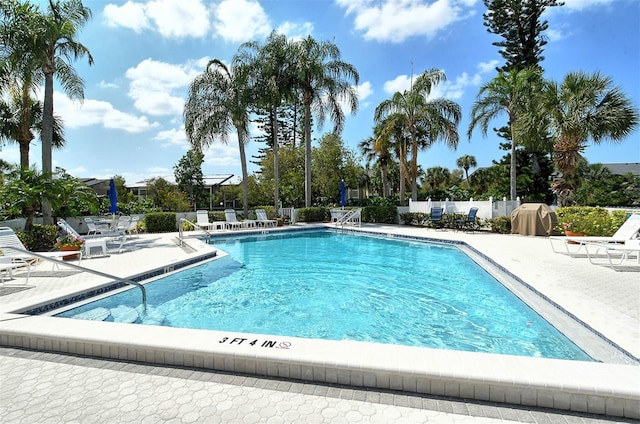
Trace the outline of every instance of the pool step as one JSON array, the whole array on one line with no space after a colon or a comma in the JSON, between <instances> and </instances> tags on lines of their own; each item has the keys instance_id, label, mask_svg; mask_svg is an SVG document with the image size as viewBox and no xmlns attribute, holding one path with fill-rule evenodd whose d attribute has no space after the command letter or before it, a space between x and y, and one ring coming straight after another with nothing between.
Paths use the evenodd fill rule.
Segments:
<instances>
[{"instance_id":1,"label":"pool step","mask_svg":"<svg viewBox=\"0 0 640 424\"><path fill-rule=\"evenodd\" d=\"M78 319L98 321L103 321L107 319L111 313L108 309L102 307L98 307L82 313L73 316L73 318Z\"/></svg>"}]
</instances>

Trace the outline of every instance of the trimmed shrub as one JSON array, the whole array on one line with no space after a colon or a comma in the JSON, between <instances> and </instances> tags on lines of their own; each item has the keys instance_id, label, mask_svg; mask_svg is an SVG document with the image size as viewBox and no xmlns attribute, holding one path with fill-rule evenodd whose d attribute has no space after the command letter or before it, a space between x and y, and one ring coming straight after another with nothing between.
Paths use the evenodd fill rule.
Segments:
<instances>
[{"instance_id":1,"label":"trimmed shrub","mask_svg":"<svg viewBox=\"0 0 640 424\"><path fill-rule=\"evenodd\" d=\"M368 206L363 208L362 215L362 221L370 223L378 223L397 224L397 207L393 206Z\"/></svg>"},{"instance_id":2,"label":"trimmed shrub","mask_svg":"<svg viewBox=\"0 0 640 424\"><path fill-rule=\"evenodd\" d=\"M558 223L555 230L561 233L567 230L582 234L589 236L612 236L626 219L626 214L622 211L614 211L610 214L608 210L598 207L580 206L560 207L555 212L557 217Z\"/></svg>"},{"instance_id":3,"label":"trimmed shrub","mask_svg":"<svg viewBox=\"0 0 640 424\"><path fill-rule=\"evenodd\" d=\"M147 213L145 216L145 223L147 232L149 233L172 232L177 231L176 224L176 214L173 212L154 212L152 213Z\"/></svg>"},{"instance_id":4,"label":"trimmed shrub","mask_svg":"<svg viewBox=\"0 0 640 424\"><path fill-rule=\"evenodd\" d=\"M34 224L32 230L28 232L19 231L16 233L18 237L25 246L28 249L32 251L48 251L53 248L58 236L58 228L54 225L46 225Z\"/></svg>"},{"instance_id":5,"label":"trimmed shrub","mask_svg":"<svg viewBox=\"0 0 640 424\"><path fill-rule=\"evenodd\" d=\"M511 234L511 217L509 216L496 217L498 218L487 219L485 222L490 227L491 231L495 233L506 234Z\"/></svg>"},{"instance_id":6,"label":"trimmed shrub","mask_svg":"<svg viewBox=\"0 0 640 424\"><path fill-rule=\"evenodd\" d=\"M308 208L302 208L298 210L298 220L301 222L325 222L330 220L330 209L323 207L310 207Z\"/></svg>"},{"instance_id":7,"label":"trimmed shrub","mask_svg":"<svg viewBox=\"0 0 640 424\"><path fill-rule=\"evenodd\" d=\"M419 226L423 226L427 223L429 218L429 214L425 213L417 212L407 212L405 213L401 213L400 216L401 223L403 223L406 225Z\"/></svg>"}]
</instances>

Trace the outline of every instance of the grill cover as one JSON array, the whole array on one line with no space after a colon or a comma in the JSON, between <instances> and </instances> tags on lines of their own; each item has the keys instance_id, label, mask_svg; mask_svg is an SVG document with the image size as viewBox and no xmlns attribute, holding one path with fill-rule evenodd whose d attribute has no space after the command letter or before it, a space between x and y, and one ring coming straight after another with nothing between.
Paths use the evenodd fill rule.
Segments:
<instances>
[{"instance_id":1,"label":"grill cover","mask_svg":"<svg viewBox=\"0 0 640 424\"><path fill-rule=\"evenodd\" d=\"M557 218L555 214L548 205L541 203L526 203L514 210L511 215L511 220L512 228L511 233L514 234L540 236L551 236L554 227L557 223Z\"/></svg>"}]
</instances>

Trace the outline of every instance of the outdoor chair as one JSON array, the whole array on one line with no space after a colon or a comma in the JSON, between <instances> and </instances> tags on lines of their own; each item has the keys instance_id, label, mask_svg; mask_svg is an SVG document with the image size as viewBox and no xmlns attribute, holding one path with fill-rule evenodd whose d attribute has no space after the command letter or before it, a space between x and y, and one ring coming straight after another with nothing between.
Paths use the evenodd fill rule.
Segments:
<instances>
[{"instance_id":1,"label":"outdoor chair","mask_svg":"<svg viewBox=\"0 0 640 424\"><path fill-rule=\"evenodd\" d=\"M623 244L610 243L606 244L598 243L585 243L585 250L589 259L592 264L600 264L593 260L598 257L597 256L599 252L603 252L605 254L610 266L615 266L622 265L625 260L630 258L631 254L635 254L637 260L637 264L640 265L640 240L628 240Z\"/></svg>"},{"instance_id":2,"label":"outdoor chair","mask_svg":"<svg viewBox=\"0 0 640 424\"><path fill-rule=\"evenodd\" d=\"M0 283L4 285L4 279L7 273L10 279L13 279L13 275L12 271L17 269L27 267L27 273L26 284L30 276L31 268L31 264L23 259L18 258L14 258L10 256L0 256Z\"/></svg>"},{"instance_id":3,"label":"outdoor chair","mask_svg":"<svg viewBox=\"0 0 640 424\"><path fill-rule=\"evenodd\" d=\"M0 251L2 257L9 258L13 260L34 262L40 260L39 258L29 253L30 252L10 227L0 227ZM33 252L33 253L53 259L60 259L65 256L69 256L70 252L56 251L52 251L50 252ZM78 252L78 263L80 263L82 256L82 252ZM7 249L8 246L17 249L21 250Z\"/></svg>"},{"instance_id":4,"label":"outdoor chair","mask_svg":"<svg viewBox=\"0 0 640 424\"><path fill-rule=\"evenodd\" d=\"M252 220L247 220L239 221L236 214L235 210L231 209L225 209L226 227L229 229L243 228L256 227L256 221Z\"/></svg>"},{"instance_id":5,"label":"outdoor chair","mask_svg":"<svg viewBox=\"0 0 640 424\"><path fill-rule=\"evenodd\" d=\"M266 211L263 209L256 209L255 212L257 217L256 222L258 225L262 225L263 227L267 227L271 226L275 227L278 225L278 221L273 219L269 219L267 216Z\"/></svg>"},{"instance_id":6,"label":"outdoor chair","mask_svg":"<svg viewBox=\"0 0 640 424\"><path fill-rule=\"evenodd\" d=\"M588 243L594 244L595 243L615 243L622 244L629 240L638 239L640 230L640 214L632 214L611 237L587 236L553 236L549 237L551 246L554 252L561 253L576 254ZM564 245L565 251L558 250L557 244ZM576 247L575 249L570 249L571 246Z\"/></svg>"},{"instance_id":7,"label":"outdoor chair","mask_svg":"<svg viewBox=\"0 0 640 424\"><path fill-rule=\"evenodd\" d=\"M72 236L83 238L85 241L83 246L85 255L90 256L92 248L97 248L101 250L102 253L105 257L109 252L107 247L107 243L112 241L119 244L116 250L120 251L126 239L126 235L124 231L120 230L116 230L103 234L82 236L67 222L63 219L59 217L57 224L61 231Z\"/></svg>"},{"instance_id":8,"label":"outdoor chair","mask_svg":"<svg viewBox=\"0 0 640 424\"><path fill-rule=\"evenodd\" d=\"M476 216L478 211L478 207L474 207L469 210L466 218L460 218L456 219L455 224L457 229L466 230L475 230L478 226L476 222Z\"/></svg>"},{"instance_id":9,"label":"outdoor chair","mask_svg":"<svg viewBox=\"0 0 640 424\"><path fill-rule=\"evenodd\" d=\"M432 207L430 213L429 221L434 227L438 228L442 228L443 226L443 216L444 212L443 208L439 207Z\"/></svg>"}]
</instances>

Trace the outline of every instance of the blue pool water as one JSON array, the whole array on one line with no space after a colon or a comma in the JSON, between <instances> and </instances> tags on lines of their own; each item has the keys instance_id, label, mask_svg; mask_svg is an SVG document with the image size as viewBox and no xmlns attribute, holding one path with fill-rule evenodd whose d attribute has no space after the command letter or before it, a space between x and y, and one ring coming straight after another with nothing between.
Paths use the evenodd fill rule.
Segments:
<instances>
[{"instance_id":1,"label":"blue pool water","mask_svg":"<svg viewBox=\"0 0 640 424\"><path fill-rule=\"evenodd\" d=\"M215 246L227 252L229 256L163 278L147 285L149 309L146 315L141 313L139 290L130 290L62 313L57 316L107 320L179 327L337 340L343 339L447 349L591 361L588 356L456 247L430 243L321 231L292 233L213 240Z\"/></svg>"}]
</instances>

